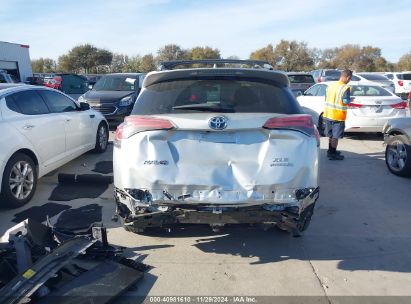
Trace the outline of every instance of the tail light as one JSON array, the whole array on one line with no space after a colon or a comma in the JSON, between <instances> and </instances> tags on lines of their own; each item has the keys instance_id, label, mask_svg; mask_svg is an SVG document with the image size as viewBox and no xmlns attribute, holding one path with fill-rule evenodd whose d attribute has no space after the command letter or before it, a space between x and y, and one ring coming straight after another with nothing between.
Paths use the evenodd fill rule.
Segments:
<instances>
[{"instance_id":1,"label":"tail light","mask_svg":"<svg viewBox=\"0 0 411 304\"><path fill-rule=\"evenodd\" d=\"M122 139L128 138L137 133L145 131L156 130L168 130L174 128L174 126L169 120L158 118L153 117L133 116L126 117L124 122L117 127L114 138L114 145L119 148L121 147L121 143Z\"/></svg>"},{"instance_id":2,"label":"tail light","mask_svg":"<svg viewBox=\"0 0 411 304\"><path fill-rule=\"evenodd\" d=\"M321 82L321 77L318 77L317 80L317 82Z\"/></svg>"},{"instance_id":3,"label":"tail light","mask_svg":"<svg viewBox=\"0 0 411 304\"><path fill-rule=\"evenodd\" d=\"M404 84L402 80L398 80L398 84L399 86L403 86L403 84Z\"/></svg>"},{"instance_id":4,"label":"tail light","mask_svg":"<svg viewBox=\"0 0 411 304\"><path fill-rule=\"evenodd\" d=\"M360 108L364 105L356 103L352 102L348 103L350 104L347 104L348 107L353 108Z\"/></svg>"},{"instance_id":5,"label":"tail light","mask_svg":"<svg viewBox=\"0 0 411 304\"><path fill-rule=\"evenodd\" d=\"M406 109L407 105L408 104L404 101L401 102L396 104L391 105L392 108L399 109Z\"/></svg>"},{"instance_id":6,"label":"tail light","mask_svg":"<svg viewBox=\"0 0 411 304\"><path fill-rule=\"evenodd\" d=\"M303 114L301 115L295 115L284 117L275 117L268 120L266 122L263 126L263 128L268 129L289 129L299 131L313 137L319 137L318 130L316 135L316 129L310 115Z\"/></svg>"}]
</instances>

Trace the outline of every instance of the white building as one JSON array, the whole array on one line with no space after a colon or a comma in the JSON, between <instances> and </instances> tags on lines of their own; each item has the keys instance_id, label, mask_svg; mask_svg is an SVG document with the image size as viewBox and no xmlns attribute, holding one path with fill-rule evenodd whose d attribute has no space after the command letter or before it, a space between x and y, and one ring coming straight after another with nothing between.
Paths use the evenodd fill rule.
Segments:
<instances>
[{"instance_id":1,"label":"white building","mask_svg":"<svg viewBox=\"0 0 411 304\"><path fill-rule=\"evenodd\" d=\"M0 41L0 70L4 70L14 78L15 80L24 82L27 78L32 76L32 70L30 57L29 52L29 47L28 45L12 43Z\"/></svg>"}]
</instances>

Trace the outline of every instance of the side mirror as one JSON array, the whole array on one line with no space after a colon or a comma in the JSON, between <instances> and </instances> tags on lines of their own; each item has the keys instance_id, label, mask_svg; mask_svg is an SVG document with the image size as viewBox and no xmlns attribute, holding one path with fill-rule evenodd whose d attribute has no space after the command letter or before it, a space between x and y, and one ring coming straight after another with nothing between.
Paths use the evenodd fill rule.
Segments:
<instances>
[{"instance_id":1,"label":"side mirror","mask_svg":"<svg viewBox=\"0 0 411 304\"><path fill-rule=\"evenodd\" d=\"M84 102L80 102L80 109L81 111L85 111L90 110L90 105L88 103Z\"/></svg>"}]
</instances>

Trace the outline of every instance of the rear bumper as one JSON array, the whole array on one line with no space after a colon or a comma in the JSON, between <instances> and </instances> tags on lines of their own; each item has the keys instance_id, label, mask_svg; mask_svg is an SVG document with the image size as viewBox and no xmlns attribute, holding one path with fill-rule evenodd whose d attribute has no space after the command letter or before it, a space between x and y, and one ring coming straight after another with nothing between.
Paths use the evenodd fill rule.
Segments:
<instances>
[{"instance_id":1,"label":"rear bumper","mask_svg":"<svg viewBox=\"0 0 411 304\"><path fill-rule=\"evenodd\" d=\"M399 115L389 117L375 118L357 117L354 119L347 119L346 123L345 124L345 132L382 132L383 130L384 125L391 119L400 117L404 117L406 116L406 112L405 110Z\"/></svg>"},{"instance_id":2,"label":"rear bumper","mask_svg":"<svg viewBox=\"0 0 411 304\"><path fill-rule=\"evenodd\" d=\"M115 189L115 195L118 215L123 218L123 223L126 228L130 227L134 230L143 230L148 227L165 227L176 224L205 224L213 226L222 226L228 224L248 224L269 223L280 224L288 230L292 230L297 227L305 210L312 209L319 196L319 186L308 195L294 204L278 203L251 205L238 205L226 206L199 204L188 204L171 202L168 206L164 204L156 210L148 208L143 210L139 213L131 214L129 209L124 203L124 194L120 189Z\"/></svg>"}]
</instances>

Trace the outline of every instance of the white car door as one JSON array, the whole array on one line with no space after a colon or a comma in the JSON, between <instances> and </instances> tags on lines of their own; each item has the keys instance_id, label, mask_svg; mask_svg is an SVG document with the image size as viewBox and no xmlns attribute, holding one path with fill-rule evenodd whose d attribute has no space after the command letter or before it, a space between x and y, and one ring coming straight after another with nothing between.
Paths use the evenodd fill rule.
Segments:
<instances>
[{"instance_id":1,"label":"white car door","mask_svg":"<svg viewBox=\"0 0 411 304\"><path fill-rule=\"evenodd\" d=\"M306 114L310 114L313 118L314 123L317 124L320 115L323 113L325 105L325 97L327 85L323 83L321 84L317 84L313 86L306 91L303 96L299 96L297 99Z\"/></svg>"},{"instance_id":2,"label":"white car door","mask_svg":"<svg viewBox=\"0 0 411 304\"><path fill-rule=\"evenodd\" d=\"M96 132L93 127L92 122L94 118L94 115L88 111L81 111L74 101L68 97L58 92L47 90L41 90L40 92L45 99L52 112L57 113L63 117L65 122L66 142L66 154L79 154L91 145L94 145Z\"/></svg>"},{"instance_id":3,"label":"white car door","mask_svg":"<svg viewBox=\"0 0 411 304\"><path fill-rule=\"evenodd\" d=\"M303 96L299 96L297 99L301 106L313 110L317 113L320 114L324 111L325 101L325 96L327 85L325 84L316 84L305 92Z\"/></svg>"},{"instance_id":4,"label":"white car door","mask_svg":"<svg viewBox=\"0 0 411 304\"><path fill-rule=\"evenodd\" d=\"M6 97L6 102L7 108L12 111L8 114L9 121L25 138L34 147L39 158L39 162L45 167L54 164L63 158L66 147L65 140L65 122L58 116L50 112L45 102L36 90L28 90L17 92Z\"/></svg>"}]
</instances>

